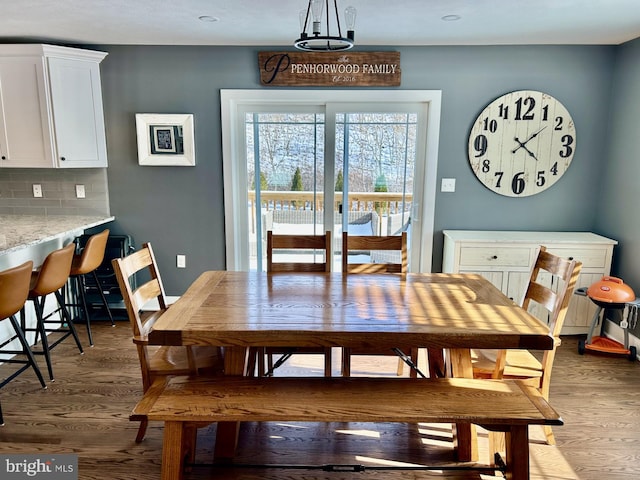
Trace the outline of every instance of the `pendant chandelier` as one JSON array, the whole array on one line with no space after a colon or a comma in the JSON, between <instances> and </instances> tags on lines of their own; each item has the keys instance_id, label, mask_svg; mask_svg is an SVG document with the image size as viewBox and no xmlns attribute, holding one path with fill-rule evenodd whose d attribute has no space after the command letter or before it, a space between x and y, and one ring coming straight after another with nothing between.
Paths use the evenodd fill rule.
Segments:
<instances>
[{"instance_id":1,"label":"pendant chandelier","mask_svg":"<svg viewBox=\"0 0 640 480\"><path fill-rule=\"evenodd\" d=\"M294 46L299 49L304 51L319 52L326 52L347 50L353 47L355 34L354 29L357 10L350 6L345 9L345 24L347 28L347 37L343 36L338 11L337 0L333 0L333 4L331 9L329 0L309 0L307 9L300 12L300 18L301 32L300 37L295 41ZM326 19L325 27L326 29L326 34L322 35L322 29L323 19ZM337 28L337 35L331 35L331 25ZM312 33L307 33L307 30L310 25L312 29ZM335 22L330 20L335 15ZM322 14L326 11L326 17Z\"/></svg>"}]
</instances>

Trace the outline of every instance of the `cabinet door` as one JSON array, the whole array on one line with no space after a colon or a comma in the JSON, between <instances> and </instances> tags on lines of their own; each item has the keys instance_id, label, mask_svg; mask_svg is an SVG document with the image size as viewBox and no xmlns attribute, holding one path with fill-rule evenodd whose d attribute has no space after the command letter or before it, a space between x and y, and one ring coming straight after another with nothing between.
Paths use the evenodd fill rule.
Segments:
<instances>
[{"instance_id":1,"label":"cabinet door","mask_svg":"<svg viewBox=\"0 0 640 480\"><path fill-rule=\"evenodd\" d=\"M4 58L0 60L0 167L32 168L52 168L53 162L51 135L48 120L47 101L45 93L44 76L42 59L35 57L25 58Z\"/></svg>"},{"instance_id":2,"label":"cabinet door","mask_svg":"<svg viewBox=\"0 0 640 480\"><path fill-rule=\"evenodd\" d=\"M57 165L62 168L83 167L107 167L107 159L99 65L94 62L56 58L48 58L50 86L54 117L54 126L57 145Z\"/></svg>"}]
</instances>

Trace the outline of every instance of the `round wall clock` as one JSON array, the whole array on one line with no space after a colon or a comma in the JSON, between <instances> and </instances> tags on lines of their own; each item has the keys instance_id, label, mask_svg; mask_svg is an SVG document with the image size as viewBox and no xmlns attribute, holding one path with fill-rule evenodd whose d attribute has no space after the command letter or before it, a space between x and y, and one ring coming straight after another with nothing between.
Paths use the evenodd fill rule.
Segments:
<instances>
[{"instance_id":1,"label":"round wall clock","mask_svg":"<svg viewBox=\"0 0 640 480\"><path fill-rule=\"evenodd\" d=\"M472 127L469 138L468 151L470 165L475 175L487 188L501 195L512 197L524 197L540 193L555 184L568 169L576 149L576 135L574 123L567 109L557 100L548 94L536 91L522 90L506 94L489 103L480 114Z\"/></svg>"}]
</instances>

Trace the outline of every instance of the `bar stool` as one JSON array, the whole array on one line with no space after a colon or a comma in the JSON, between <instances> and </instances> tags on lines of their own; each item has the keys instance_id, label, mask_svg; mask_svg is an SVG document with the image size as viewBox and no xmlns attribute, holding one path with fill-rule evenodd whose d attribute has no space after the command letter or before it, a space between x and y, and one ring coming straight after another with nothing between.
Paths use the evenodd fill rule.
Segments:
<instances>
[{"instance_id":1,"label":"bar stool","mask_svg":"<svg viewBox=\"0 0 640 480\"><path fill-rule=\"evenodd\" d=\"M63 295L61 291L68 281L75 248L75 244L71 243L65 247L50 253L45 259L39 271L32 272L30 291L28 297L33 303L37 319L37 327L28 329L25 324L24 310L21 316L23 331L36 332L36 344L39 336L42 346L42 351L31 350L35 354L44 355L47 365L50 380L54 381L53 372L50 355L50 351L70 335L72 335L81 354L84 353L76 330L65 304ZM61 319L53 319L50 315L44 316L44 309L46 296L53 293L55 295L61 315ZM53 332L64 333L61 337L50 344L46 332ZM46 328L50 324L56 324L56 328Z\"/></svg>"},{"instance_id":2,"label":"bar stool","mask_svg":"<svg viewBox=\"0 0 640 480\"><path fill-rule=\"evenodd\" d=\"M95 345L92 336L89 311L87 305L85 288L86 280L86 275L92 274L103 304L111 322L112 326L116 326L114 320L99 282L96 270L103 262L108 238L110 230L106 229L102 232L91 236L86 243L81 253L74 255L70 273L70 278L74 280L76 289L75 298L80 297L82 310L86 324L88 339L91 346Z\"/></svg>"},{"instance_id":3,"label":"bar stool","mask_svg":"<svg viewBox=\"0 0 640 480\"><path fill-rule=\"evenodd\" d=\"M28 296L33 262L29 261L19 266L0 272L0 321L9 320L13 328L14 334L0 345L0 353L18 356L25 355L26 359L12 357L0 361L7 363L24 364L21 368L14 372L0 383L0 388L15 378L30 367L34 370L43 388L47 387L24 334L15 316L23 308ZM7 350L3 348L17 339L22 349ZM1 407L0 405L0 425L4 424Z\"/></svg>"}]
</instances>

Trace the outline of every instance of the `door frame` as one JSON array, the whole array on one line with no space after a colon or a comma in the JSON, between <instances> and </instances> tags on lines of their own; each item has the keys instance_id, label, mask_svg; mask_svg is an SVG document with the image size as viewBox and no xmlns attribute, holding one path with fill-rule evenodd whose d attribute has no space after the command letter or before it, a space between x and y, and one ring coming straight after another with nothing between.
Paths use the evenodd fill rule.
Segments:
<instances>
[{"instance_id":1,"label":"door frame","mask_svg":"<svg viewBox=\"0 0 640 480\"><path fill-rule=\"evenodd\" d=\"M420 132L425 135L423 152L416 153L425 157L424 165L422 196L415 200L421 208L414 207L412 214L413 229L419 229L422 243L413 248L412 270L416 272L430 272L432 263L437 173L442 91L438 90L406 90L388 91L346 89L292 90L288 89L268 90L256 90L220 89L224 182L226 260L226 270L245 271L249 269L248 219L246 214L239 215L234 210L234 205L243 205L246 201L247 172L243 153L245 146L244 129L238 128L241 112L251 105L262 106L272 104L297 106L302 105L314 106L335 103L387 103L391 104L412 103L423 103L426 110L426 131ZM416 215L421 211L421 219Z\"/></svg>"}]
</instances>

